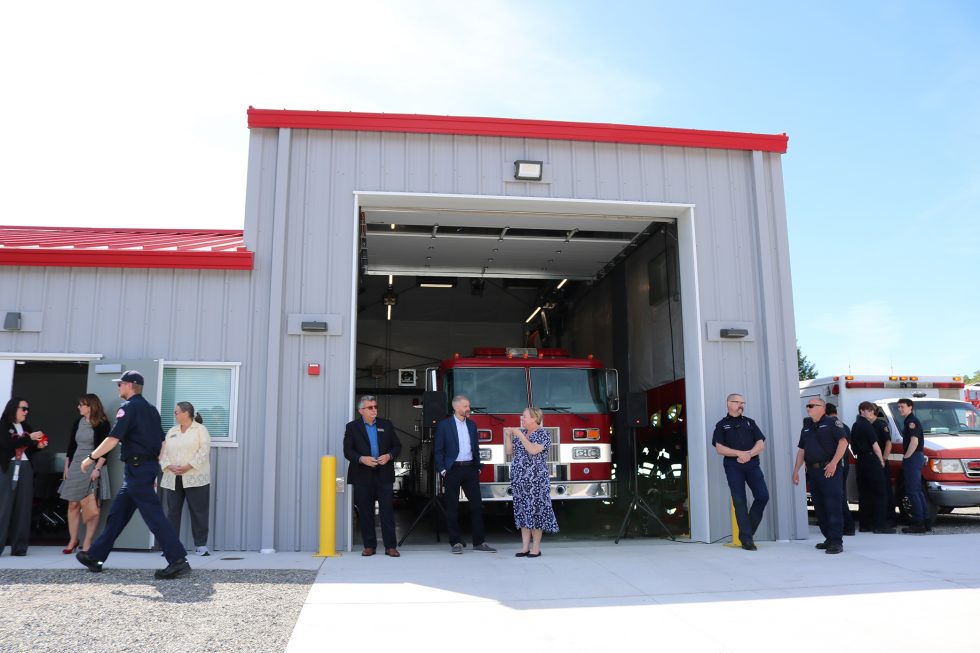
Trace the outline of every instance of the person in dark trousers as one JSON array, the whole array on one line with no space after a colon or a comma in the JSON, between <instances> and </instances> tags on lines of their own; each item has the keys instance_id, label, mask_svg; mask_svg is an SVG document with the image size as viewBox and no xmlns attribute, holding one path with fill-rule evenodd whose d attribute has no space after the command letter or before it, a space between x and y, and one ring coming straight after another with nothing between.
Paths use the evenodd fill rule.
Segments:
<instances>
[{"instance_id":1,"label":"person in dark trousers","mask_svg":"<svg viewBox=\"0 0 980 653\"><path fill-rule=\"evenodd\" d=\"M925 462L923 451L923 436L921 423L913 412L914 403L911 399L903 398L898 400L898 411L904 419L903 434L903 459L902 464L905 493L909 500L911 513L911 522L909 526L902 529L902 533L923 533L931 529L927 524L926 501L922 486L921 469Z\"/></svg>"},{"instance_id":2,"label":"person in dark trousers","mask_svg":"<svg viewBox=\"0 0 980 653\"><path fill-rule=\"evenodd\" d=\"M21 397L13 397L7 402L0 420L0 554L6 545L9 537L12 556L25 556L28 549L34 487L34 472L31 459L36 450L47 446L42 431L32 431L27 419L30 409L29 401Z\"/></svg>"},{"instance_id":3,"label":"person in dark trousers","mask_svg":"<svg viewBox=\"0 0 980 653\"><path fill-rule=\"evenodd\" d=\"M887 421L883 415L879 415L872 424L877 436L877 440L884 462L883 476L885 521L887 528L894 528L896 524L895 517L895 504L889 470L889 459L892 449L891 433Z\"/></svg>"},{"instance_id":4,"label":"person in dark trousers","mask_svg":"<svg viewBox=\"0 0 980 653\"><path fill-rule=\"evenodd\" d=\"M859 525L862 532L873 532L877 534L886 534L895 533L894 529L887 526L886 515L884 467L885 463L878 441L878 435L873 425L876 420L876 406L872 402L864 401L859 406L859 414L851 430L851 446L857 458L856 474L859 491Z\"/></svg>"},{"instance_id":5,"label":"person in dark trousers","mask_svg":"<svg viewBox=\"0 0 980 653\"><path fill-rule=\"evenodd\" d=\"M475 551L496 552L496 549L486 544L482 515L482 500L479 477L481 468L476 424L468 418L470 411L470 400L462 395L457 395L452 400L453 414L439 422L436 429L434 452L435 467L443 478L447 513L447 527L452 554L463 554L463 547L458 518L460 488L465 493L470 510L472 537Z\"/></svg>"},{"instance_id":6,"label":"person in dark trousers","mask_svg":"<svg viewBox=\"0 0 980 653\"><path fill-rule=\"evenodd\" d=\"M378 402L374 396L366 395L359 398L357 410L361 417L346 424L344 439L344 456L349 461L347 480L353 487L354 503L357 508L362 540L362 556L373 556L378 548L374 517L377 502L386 556L400 558L397 545L394 510L394 463L401 451L401 445L394 426L389 420L378 417Z\"/></svg>"},{"instance_id":7,"label":"person in dark trousers","mask_svg":"<svg viewBox=\"0 0 980 653\"><path fill-rule=\"evenodd\" d=\"M792 476L793 485L799 485L799 469L805 464L807 477L819 527L825 539L815 547L824 550L828 554L837 554L843 551L843 526L840 506L843 487L840 464L848 445L843 425L838 419L825 415L826 405L821 398L811 398L806 405L809 418L804 424L798 445L798 450Z\"/></svg>"},{"instance_id":8,"label":"person in dark trousers","mask_svg":"<svg viewBox=\"0 0 980 653\"><path fill-rule=\"evenodd\" d=\"M759 458L765 447L765 437L755 422L743 415L745 403L743 395L731 393L727 398L727 415L715 425L712 442L718 454L724 457L723 464L731 495L742 549L755 551L754 535L762 519L769 495ZM750 509L747 502L746 485L752 491L753 501Z\"/></svg>"},{"instance_id":9,"label":"person in dark trousers","mask_svg":"<svg viewBox=\"0 0 980 653\"><path fill-rule=\"evenodd\" d=\"M81 467L84 474L100 458L109 453L117 444L121 445L120 458L124 464L123 483L112 503L104 531L95 541L87 552L79 551L75 557L92 572L101 572L116 540L137 510L163 549L168 565L154 574L156 579L171 579L189 573L191 569L186 559L186 552L170 522L164 514L161 502L155 490L155 484L161 471L159 460L164 437L159 411L142 396L144 377L137 371L131 370L123 373L116 381L120 397L124 400L116 414L116 422L106 439L82 461Z\"/></svg>"},{"instance_id":10,"label":"person in dark trousers","mask_svg":"<svg viewBox=\"0 0 980 653\"><path fill-rule=\"evenodd\" d=\"M855 524L848 500L847 490L848 484L848 478L851 466L849 460L849 448L845 453L844 457L841 462L842 478L842 502L841 506L842 512L843 534L846 536L855 536ZM826 415L833 417L839 421L837 406L829 401L826 405ZM849 427L842 422L849 445L851 441L851 433Z\"/></svg>"}]
</instances>

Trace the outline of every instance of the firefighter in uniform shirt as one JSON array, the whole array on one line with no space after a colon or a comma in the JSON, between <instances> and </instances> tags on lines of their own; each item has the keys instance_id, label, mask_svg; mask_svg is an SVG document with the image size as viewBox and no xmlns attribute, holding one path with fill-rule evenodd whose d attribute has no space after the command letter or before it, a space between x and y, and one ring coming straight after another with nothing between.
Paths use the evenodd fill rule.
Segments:
<instances>
[{"instance_id":1,"label":"firefighter in uniform shirt","mask_svg":"<svg viewBox=\"0 0 980 653\"><path fill-rule=\"evenodd\" d=\"M873 531L878 534L895 533L894 529L887 527L885 495L884 460L878 440L878 435L873 425L876 420L876 406L872 402L864 401L859 406L859 414L851 430L851 446L857 458L857 479L859 491L859 523L861 532Z\"/></svg>"},{"instance_id":2,"label":"firefighter in uniform shirt","mask_svg":"<svg viewBox=\"0 0 980 653\"><path fill-rule=\"evenodd\" d=\"M81 464L83 473L97 460L111 451L117 443L121 443L120 457L124 464L124 481L111 506L104 531L91 546L88 552L79 552L75 557L91 571L99 573L117 538L129 522L133 514L137 510L162 547L169 566L154 573L157 579L170 579L191 571L186 559L186 552L170 522L165 516L154 486L160 471L159 458L164 437L159 412L141 395L144 377L138 371L127 371L116 380L120 397L125 400L118 410L116 423L107 437Z\"/></svg>"},{"instance_id":3,"label":"firefighter in uniform shirt","mask_svg":"<svg viewBox=\"0 0 980 653\"><path fill-rule=\"evenodd\" d=\"M834 417L826 416L826 403L821 398L810 398L806 406L810 421L805 423L801 433L792 478L793 485L799 485L799 469L806 463L807 478L819 526L825 540L816 545L816 549L823 549L828 555L843 552L843 522L841 508L843 484L840 464L848 445L843 423Z\"/></svg>"},{"instance_id":4,"label":"firefighter in uniform shirt","mask_svg":"<svg viewBox=\"0 0 980 653\"><path fill-rule=\"evenodd\" d=\"M894 517L895 506L889 472L888 463L892 448L891 434L886 420L882 417L877 417L872 424L877 436L877 441L885 464L883 476L884 492L884 503L886 522L886 526L890 528L895 526L895 515Z\"/></svg>"},{"instance_id":5,"label":"firefighter in uniform shirt","mask_svg":"<svg viewBox=\"0 0 980 653\"><path fill-rule=\"evenodd\" d=\"M931 529L926 522L926 500L922 488L921 469L925 462L923 452L923 439L922 424L913 413L914 402L910 399L903 398L898 400L898 411L904 419L903 438L903 457L902 464L904 485L906 494L909 500L911 511L911 522L909 527L901 529L903 533L923 533Z\"/></svg>"},{"instance_id":6,"label":"firefighter in uniform shirt","mask_svg":"<svg viewBox=\"0 0 980 653\"><path fill-rule=\"evenodd\" d=\"M758 456L765 448L765 437L754 421L742 415L745 403L742 395L730 394L727 399L727 415L715 425L712 441L718 454L724 457L723 463L732 498L742 548L753 551L757 549L754 543L754 536L770 497ZM752 492L753 503L750 509L747 503L746 484Z\"/></svg>"}]
</instances>

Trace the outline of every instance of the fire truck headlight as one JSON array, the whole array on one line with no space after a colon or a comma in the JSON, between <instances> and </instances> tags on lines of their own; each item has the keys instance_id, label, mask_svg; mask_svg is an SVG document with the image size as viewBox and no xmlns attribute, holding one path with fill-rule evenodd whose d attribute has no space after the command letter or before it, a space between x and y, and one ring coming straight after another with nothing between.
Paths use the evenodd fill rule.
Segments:
<instances>
[{"instance_id":1,"label":"fire truck headlight","mask_svg":"<svg viewBox=\"0 0 980 653\"><path fill-rule=\"evenodd\" d=\"M492 457L492 453L490 449L486 448L480 448L479 453L479 457L481 461L490 461Z\"/></svg>"},{"instance_id":2,"label":"fire truck headlight","mask_svg":"<svg viewBox=\"0 0 980 653\"><path fill-rule=\"evenodd\" d=\"M650 423L651 427L656 428L660 427L661 417L661 413L658 411L650 415Z\"/></svg>"},{"instance_id":3,"label":"fire truck headlight","mask_svg":"<svg viewBox=\"0 0 980 653\"><path fill-rule=\"evenodd\" d=\"M943 474L960 474L964 473L963 467L961 461L957 459L949 459L933 458L930 462L930 466L933 472Z\"/></svg>"},{"instance_id":4,"label":"fire truck headlight","mask_svg":"<svg viewBox=\"0 0 980 653\"><path fill-rule=\"evenodd\" d=\"M572 456L574 460L591 459L598 459L600 456L600 451L599 447L593 447L583 446L581 447L573 447L572 452Z\"/></svg>"}]
</instances>

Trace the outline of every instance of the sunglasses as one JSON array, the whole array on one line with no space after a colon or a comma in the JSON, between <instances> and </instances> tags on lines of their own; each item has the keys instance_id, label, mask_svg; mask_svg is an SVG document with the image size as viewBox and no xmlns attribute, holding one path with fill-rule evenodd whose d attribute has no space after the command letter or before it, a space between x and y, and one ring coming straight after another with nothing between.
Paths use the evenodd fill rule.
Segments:
<instances>
[{"instance_id":1,"label":"sunglasses","mask_svg":"<svg viewBox=\"0 0 980 653\"><path fill-rule=\"evenodd\" d=\"M24 412L29 412L30 408L26 406L18 406L18 410L20 410Z\"/></svg>"},{"instance_id":2,"label":"sunglasses","mask_svg":"<svg viewBox=\"0 0 980 653\"><path fill-rule=\"evenodd\" d=\"M379 408L375 405L373 406L367 406L363 407L363 409L368 410L376 410Z\"/></svg>"},{"instance_id":3,"label":"sunglasses","mask_svg":"<svg viewBox=\"0 0 980 653\"><path fill-rule=\"evenodd\" d=\"M808 409L812 409L816 407L821 407L824 405L822 404L807 404L806 407Z\"/></svg>"}]
</instances>

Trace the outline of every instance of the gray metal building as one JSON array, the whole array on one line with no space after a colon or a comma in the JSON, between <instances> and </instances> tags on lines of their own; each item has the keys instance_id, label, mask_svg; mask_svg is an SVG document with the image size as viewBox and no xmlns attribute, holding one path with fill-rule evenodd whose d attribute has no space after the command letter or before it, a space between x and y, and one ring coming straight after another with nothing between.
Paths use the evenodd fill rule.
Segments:
<instances>
[{"instance_id":1,"label":"gray metal building","mask_svg":"<svg viewBox=\"0 0 980 653\"><path fill-rule=\"evenodd\" d=\"M146 395L162 403L201 382L226 388L213 403L218 445L213 449L212 536L214 548L228 550L313 550L318 546L318 457L334 454L343 475L342 438L365 368L377 368L373 386L387 387L391 372L483 343L525 337L525 324L503 308L512 294L498 294L471 305L462 293L450 302L423 295L404 280L431 275L483 281L571 279L578 286L564 322L564 344L619 367L623 388L642 392L683 377L685 389L690 536L713 541L731 531L728 492L719 458L710 448L710 429L724 413L726 393L740 391L769 439L762 461L773 496L758 539L807 537L802 490L791 485L798 401L791 281L780 155L786 150L786 136L542 121L249 109L250 145L244 234L156 230L57 230L5 236L0 252L1 312L21 315L0 332L0 395L17 386L18 362L36 371L42 387L59 387L66 363L76 366L66 387L96 390L112 408L111 379L120 368L139 367L152 381ZM351 543L349 493L338 494L337 546L345 550ZM412 409L406 398L390 397L387 413L408 423ZM654 299L654 261L668 265L666 292ZM400 285L401 303L390 320L380 294ZM515 163L540 163L540 180L517 179ZM310 331L303 322L326 322L326 330ZM730 329L744 329L742 338L722 337ZM111 245L79 243L91 237Z\"/></svg>"}]
</instances>

